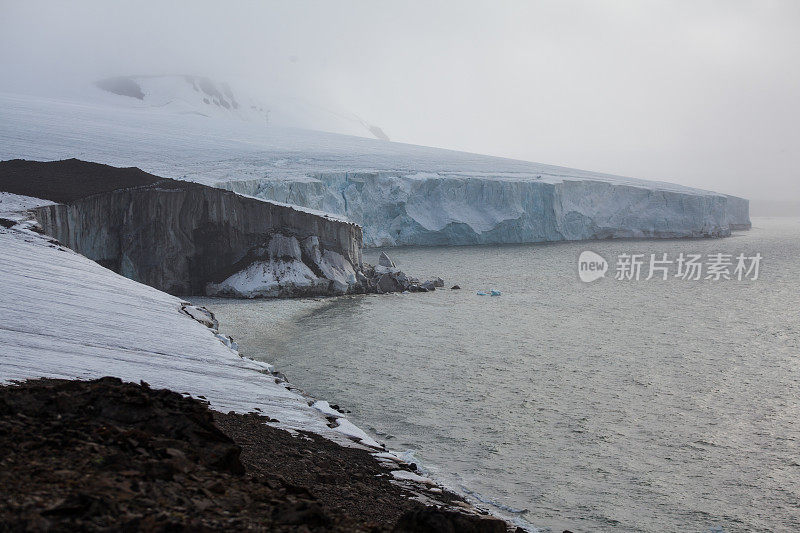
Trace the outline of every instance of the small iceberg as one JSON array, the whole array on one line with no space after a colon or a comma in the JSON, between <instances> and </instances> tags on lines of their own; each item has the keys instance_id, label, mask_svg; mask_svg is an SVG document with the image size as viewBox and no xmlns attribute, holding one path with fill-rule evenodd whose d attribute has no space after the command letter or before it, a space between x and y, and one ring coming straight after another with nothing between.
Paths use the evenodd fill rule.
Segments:
<instances>
[{"instance_id":1,"label":"small iceberg","mask_svg":"<svg viewBox=\"0 0 800 533\"><path fill-rule=\"evenodd\" d=\"M493 296L499 296L501 295L501 291L495 290L493 289L490 292L492 297Z\"/></svg>"},{"instance_id":2,"label":"small iceberg","mask_svg":"<svg viewBox=\"0 0 800 533\"><path fill-rule=\"evenodd\" d=\"M477 295L482 296L486 296L487 294L487 293L483 291L479 291L478 290Z\"/></svg>"}]
</instances>

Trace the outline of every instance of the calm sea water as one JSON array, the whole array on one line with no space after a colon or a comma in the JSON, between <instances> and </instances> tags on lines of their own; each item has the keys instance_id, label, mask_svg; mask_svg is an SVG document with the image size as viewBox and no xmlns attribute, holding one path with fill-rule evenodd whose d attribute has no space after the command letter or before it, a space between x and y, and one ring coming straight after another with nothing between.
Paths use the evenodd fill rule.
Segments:
<instances>
[{"instance_id":1,"label":"calm sea water","mask_svg":"<svg viewBox=\"0 0 800 533\"><path fill-rule=\"evenodd\" d=\"M754 219L754 229L722 240L616 241L388 250L400 267L412 275L443 277L448 285L458 283L463 290L441 290L427 294L370 295L313 301L227 301L204 299L247 355L269 361L308 393L351 410L350 419L397 451L409 451L432 475L542 529L646 531L799 531L800 523L800 219ZM631 252L647 254L762 253L759 280L680 280L618 281L612 278L617 255ZM588 248L612 263L607 277L587 285L577 278L577 257ZM500 297L476 296L477 290L502 290ZM378 253L368 249L365 259L375 261Z\"/></svg>"}]
</instances>

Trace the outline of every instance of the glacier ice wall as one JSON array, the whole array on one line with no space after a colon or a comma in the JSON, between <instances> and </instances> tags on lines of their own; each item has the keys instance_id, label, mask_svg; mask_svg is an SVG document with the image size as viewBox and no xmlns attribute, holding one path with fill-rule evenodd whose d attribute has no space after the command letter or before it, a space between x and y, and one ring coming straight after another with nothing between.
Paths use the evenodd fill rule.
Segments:
<instances>
[{"instance_id":1,"label":"glacier ice wall","mask_svg":"<svg viewBox=\"0 0 800 533\"><path fill-rule=\"evenodd\" d=\"M489 175L371 172L320 172L307 179L258 179L221 181L218 186L243 194L307 207L345 216L363 226L365 246L489 244L616 238L716 237L729 235L731 230L750 228L748 201L740 198L689 189L660 189L610 181L542 179L536 176L516 178Z\"/></svg>"},{"instance_id":2,"label":"glacier ice wall","mask_svg":"<svg viewBox=\"0 0 800 533\"><path fill-rule=\"evenodd\" d=\"M363 226L365 245L513 243L617 237L683 237L722 236L750 226L747 200L669 183L637 179L529 162L377 140L187 114L159 108L131 108L108 102L80 102L0 94L0 159L20 158L46 160L74 157L121 166L136 166L159 176L221 186L240 193L337 214Z\"/></svg>"}]
</instances>

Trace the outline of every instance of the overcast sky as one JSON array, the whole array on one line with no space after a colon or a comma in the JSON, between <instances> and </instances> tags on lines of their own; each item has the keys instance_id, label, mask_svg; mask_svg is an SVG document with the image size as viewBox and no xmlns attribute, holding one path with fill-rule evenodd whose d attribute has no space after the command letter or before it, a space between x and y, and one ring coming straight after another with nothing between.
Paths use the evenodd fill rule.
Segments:
<instances>
[{"instance_id":1,"label":"overcast sky","mask_svg":"<svg viewBox=\"0 0 800 533\"><path fill-rule=\"evenodd\" d=\"M270 86L345 108L381 127L393 140L490 154L637 177L659 179L760 199L800 201L800 1L636 1L342 2L185 2L149 1L47 2L0 0L0 90L52 92L76 80L131 73L198 73L218 79L242 80L253 88Z\"/></svg>"}]
</instances>

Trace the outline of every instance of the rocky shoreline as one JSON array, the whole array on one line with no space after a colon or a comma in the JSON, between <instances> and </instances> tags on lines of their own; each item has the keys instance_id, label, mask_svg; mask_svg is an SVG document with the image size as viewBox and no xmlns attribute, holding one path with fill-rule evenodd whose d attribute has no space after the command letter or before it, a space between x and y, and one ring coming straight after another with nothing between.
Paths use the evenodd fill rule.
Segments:
<instances>
[{"instance_id":1,"label":"rocky shoreline","mask_svg":"<svg viewBox=\"0 0 800 533\"><path fill-rule=\"evenodd\" d=\"M112 529L150 531L215 531L225 529L256 531L506 532L513 528L496 518L481 513L455 494L415 483L411 466L393 466L407 470L408 476L392 476L367 449L343 447L313 433L284 431L270 426L268 414L226 414L210 410L206 402L170 391L152 389L145 383L133 384L109 377L90 381L42 379L0 387L0 485L7 497L0 500L0 521L6 530L96 531Z\"/></svg>"},{"instance_id":2,"label":"rocky shoreline","mask_svg":"<svg viewBox=\"0 0 800 533\"><path fill-rule=\"evenodd\" d=\"M381 252L378 262L375 266L365 263L362 270L364 278L360 280L368 293L414 292L428 292L444 286L444 281L439 277L422 282L417 278L409 276L402 272L385 252Z\"/></svg>"}]
</instances>

